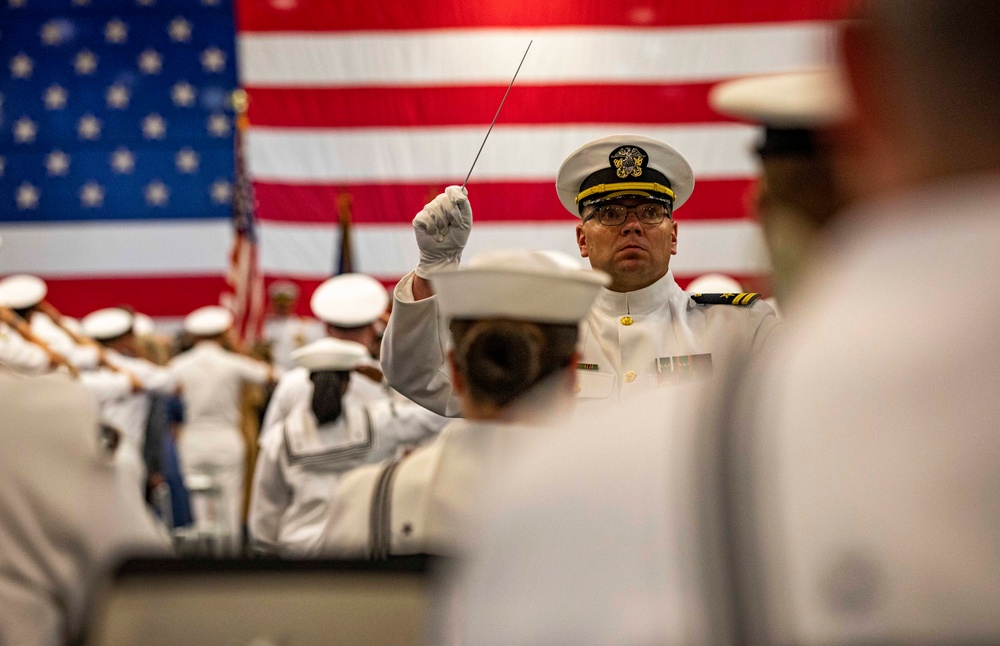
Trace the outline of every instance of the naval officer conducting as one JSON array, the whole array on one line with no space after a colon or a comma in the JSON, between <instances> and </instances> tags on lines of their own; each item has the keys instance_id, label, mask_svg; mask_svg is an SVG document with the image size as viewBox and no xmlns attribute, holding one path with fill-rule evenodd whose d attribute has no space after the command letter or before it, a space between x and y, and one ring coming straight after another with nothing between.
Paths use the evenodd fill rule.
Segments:
<instances>
[{"instance_id":1,"label":"naval officer conducting","mask_svg":"<svg viewBox=\"0 0 1000 646\"><path fill-rule=\"evenodd\" d=\"M575 230L581 256L588 258L592 267L610 274L611 286L601 291L583 327L577 398L600 404L723 370L737 352L758 352L768 345L778 324L772 309L755 294L688 295L676 284L668 264L678 248L678 225L672 214L691 196L695 183L691 167L677 151L662 142L640 135L618 135L591 141L568 156L559 171L556 188L561 202L580 221ZM472 228L471 204L462 189L454 185L425 206L413 221L420 257L418 267L395 287L393 313L383 341L382 362L389 384L415 401L442 414L455 415L461 410L444 366L448 341L427 276L434 270L457 265Z\"/></svg>"}]
</instances>

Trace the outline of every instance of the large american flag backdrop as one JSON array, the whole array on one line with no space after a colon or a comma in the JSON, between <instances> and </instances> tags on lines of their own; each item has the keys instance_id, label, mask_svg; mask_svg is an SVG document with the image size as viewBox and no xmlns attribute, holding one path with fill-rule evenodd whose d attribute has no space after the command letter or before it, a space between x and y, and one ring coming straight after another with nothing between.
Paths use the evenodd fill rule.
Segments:
<instances>
[{"instance_id":1,"label":"large american flag backdrop","mask_svg":"<svg viewBox=\"0 0 1000 646\"><path fill-rule=\"evenodd\" d=\"M0 274L30 271L49 280L51 301L71 315L126 302L153 316L180 316L200 305L219 302L229 258L234 177L232 90L243 85L250 97L247 164L255 193L261 268L268 280L292 278L308 290L331 273L339 259L338 203L352 204L354 267L390 283L415 266L417 254L409 222L425 201L449 184L462 182L529 39L535 41L468 185L476 219L467 254L497 246L559 249L575 254L574 219L557 203L554 176L565 155L591 138L616 133L639 133L666 140L689 159L698 178L694 196L677 215L681 247L672 265L680 284L706 271L722 271L760 287L769 272L758 227L747 214L746 196L757 171L750 152L758 130L723 118L708 108L707 93L716 82L736 76L809 68L830 59L830 19L836 17L843 0L407 0L238 0L75 0L4 0L0 12L0 149Z\"/></svg>"}]
</instances>

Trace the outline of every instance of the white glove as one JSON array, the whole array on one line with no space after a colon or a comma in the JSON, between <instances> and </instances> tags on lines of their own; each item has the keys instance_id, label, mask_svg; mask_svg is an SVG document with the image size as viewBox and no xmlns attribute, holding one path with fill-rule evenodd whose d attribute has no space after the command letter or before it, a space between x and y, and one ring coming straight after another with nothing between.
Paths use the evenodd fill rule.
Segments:
<instances>
[{"instance_id":1,"label":"white glove","mask_svg":"<svg viewBox=\"0 0 1000 646\"><path fill-rule=\"evenodd\" d=\"M430 274L441 269L457 266L471 231L472 223L472 210L465 190L458 186L449 186L421 210L414 218L413 225L419 252L419 262L415 272L419 277L428 278Z\"/></svg>"}]
</instances>

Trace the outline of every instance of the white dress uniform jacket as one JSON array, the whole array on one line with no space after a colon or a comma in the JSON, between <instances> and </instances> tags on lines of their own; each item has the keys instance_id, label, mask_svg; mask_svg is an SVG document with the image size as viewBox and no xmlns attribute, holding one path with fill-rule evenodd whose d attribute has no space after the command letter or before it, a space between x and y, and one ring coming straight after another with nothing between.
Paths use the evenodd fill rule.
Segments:
<instances>
[{"instance_id":1,"label":"white dress uniform jacket","mask_svg":"<svg viewBox=\"0 0 1000 646\"><path fill-rule=\"evenodd\" d=\"M670 272L647 288L622 294L603 289L582 328L578 404L595 412L614 402L654 389L725 371L734 357L745 351L757 353L770 346L779 323L770 306L759 300L750 305L700 305L679 288ZM436 412L454 417L460 412L458 398L454 395L445 360L450 343L447 327L439 315L435 296L421 301L412 300L412 273L399 282L394 292L394 308L382 344L382 363L389 383L407 397Z\"/></svg>"},{"instance_id":2,"label":"white dress uniform jacket","mask_svg":"<svg viewBox=\"0 0 1000 646\"><path fill-rule=\"evenodd\" d=\"M315 550L341 477L352 468L394 457L400 451L424 441L440 429L440 417L415 405L400 408L387 398L363 404L346 404L342 416L334 423L318 426L308 403L297 407L278 424L262 443L256 467L250 505L249 524L252 543L257 552L302 555Z\"/></svg>"},{"instance_id":3,"label":"white dress uniform jacket","mask_svg":"<svg viewBox=\"0 0 1000 646\"><path fill-rule=\"evenodd\" d=\"M26 340L4 323L0 323L0 366L14 372L25 375L39 375L50 371L50 361L46 352L39 346Z\"/></svg>"},{"instance_id":4,"label":"white dress uniform jacket","mask_svg":"<svg viewBox=\"0 0 1000 646\"><path fill-rule=\"evenodd\" d=\"M192 474L204 474L213 476L223 491L224 523L234 538L240 535L245 469L244 465L246 446L240 427L240 400L243 385L247 382L261 384L267 381L269 373L268 365L226 350L216 343L202 340L190 350L175 357L170 365L171 371L181 385L185 411L185 421L178 445L183 473L187 478ZM195 521L204 521L206 511L194 504Z\"/></svg>"},{"instance_id":5,"label":"white dress uniform jacket","mask_svg":"<svg viewBox=\"0 0 1000 646\"><path fill-rule=\"evenodd\" d=\"M152 551L163 554L169 551L169 540L148 513L139 493L118 478L110 452L100 444L96 405L84 389L63 375L51 375L28 380L0 374L0 513L0 637L0 643L22 646L65 644L77 638L95 582L123 553Z\"/></svg>"},{"instance_id":6,"label":"white dress uniform jacket","mask_svg":"<svg viewBox=\"0 0 1000 646\"><path fill-rule=\"evenodd\" d=\"M361 467L345 475L340 483L318 545L318 555L356 558L426 553L452 555L466 551L472 527L478 523L478 503L482 484L536 433L539 429L496 422L456 420L447 425L436 440L397 461Z\"/></svg>"},{"instance_id":7,"label":"white dress uniform jacket","mask_svg":"<svg viewBox=\"0 0 1000 646\"><path fill-rule=\"evenodd\" d=\"M774 359L749 385L748 399L759 402L751 436L753 470L744 486L754 491L757 538L751 542L762 547L765 586L750 592L767 601L771 643L964 643L1000 641L1000 435L996 429L1000 415L1000 301L993 297L1000 249L1000 222L995 215L1000 193L1000 174L925 188L844 214L829 244L826 258L805 282L801 300L790 304L788 315L796 324Z\"/></svg>"}]
</instances>

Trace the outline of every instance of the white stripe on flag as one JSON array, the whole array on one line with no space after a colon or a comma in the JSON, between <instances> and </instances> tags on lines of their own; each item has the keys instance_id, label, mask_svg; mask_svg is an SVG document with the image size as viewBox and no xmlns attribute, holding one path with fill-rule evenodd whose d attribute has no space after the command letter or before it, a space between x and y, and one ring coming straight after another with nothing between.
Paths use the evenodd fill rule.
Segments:
<instances>
[{"instance_id":1,"label":"white stripe on flag","mask_svg":"<svg viewBox=\"0 0 1000 646\"><path fill-rule=\"evenodd\" d=\"M485 126L436 128L322 129L250 128L248 143L248 162L252 178L259 181L296 184L351 182L408 182L455 183L464 178L485 135ZM589 140L612 134L631 133L652 137L668 143L686 157L698 179L750 178L758 172L751 148L760 131L756 127L730 123L707 125L675 126L640 126L633 124L542 126L498 126L493 129L475 169L473 180L555 180L557 170L568 154Z\"/></svg>"},{"instance_id":2,"label":"white stripe on flag","mask_svg":"<svg viewBox=\"0 0 1000 646\"><path fill-rule=\"evenodd\" d=\"M239 35L240 71L244 85L260 87L310 87L507 84L530 38L535 40L517 82L550 84L619 82L654 83L713 81L725 77L795 70L830 60L832 29L829 23L798 23L717 27L643 28L454 29L413 32L341 32L333 34L272 34L246 33Z\"/></svg>"},{"instance_id":3,"label":"white stripe on flag","mask_svg":"<svg viewBox=\"0 0 1000 646\"><path fill-rule=\"evenodd\" d=\"M699 273L709 271L731 272L737 274L758 274L770 271L762 237L757 224L748 220L685 221L679 224L679 251L670 264L678 273ZM339 233L333 225L294 225L274 223L260 223L261 266L265 272L304 278L329 276L332 270ZM411 225L354 226L355 271L386 277L401 276L416 267L418 256ZM464 257L468 258L484 250L521 248L562 251L574 257L579 255L572 222L543 223L482 223L474 225Z\"/></svg>"}]
</instances>

